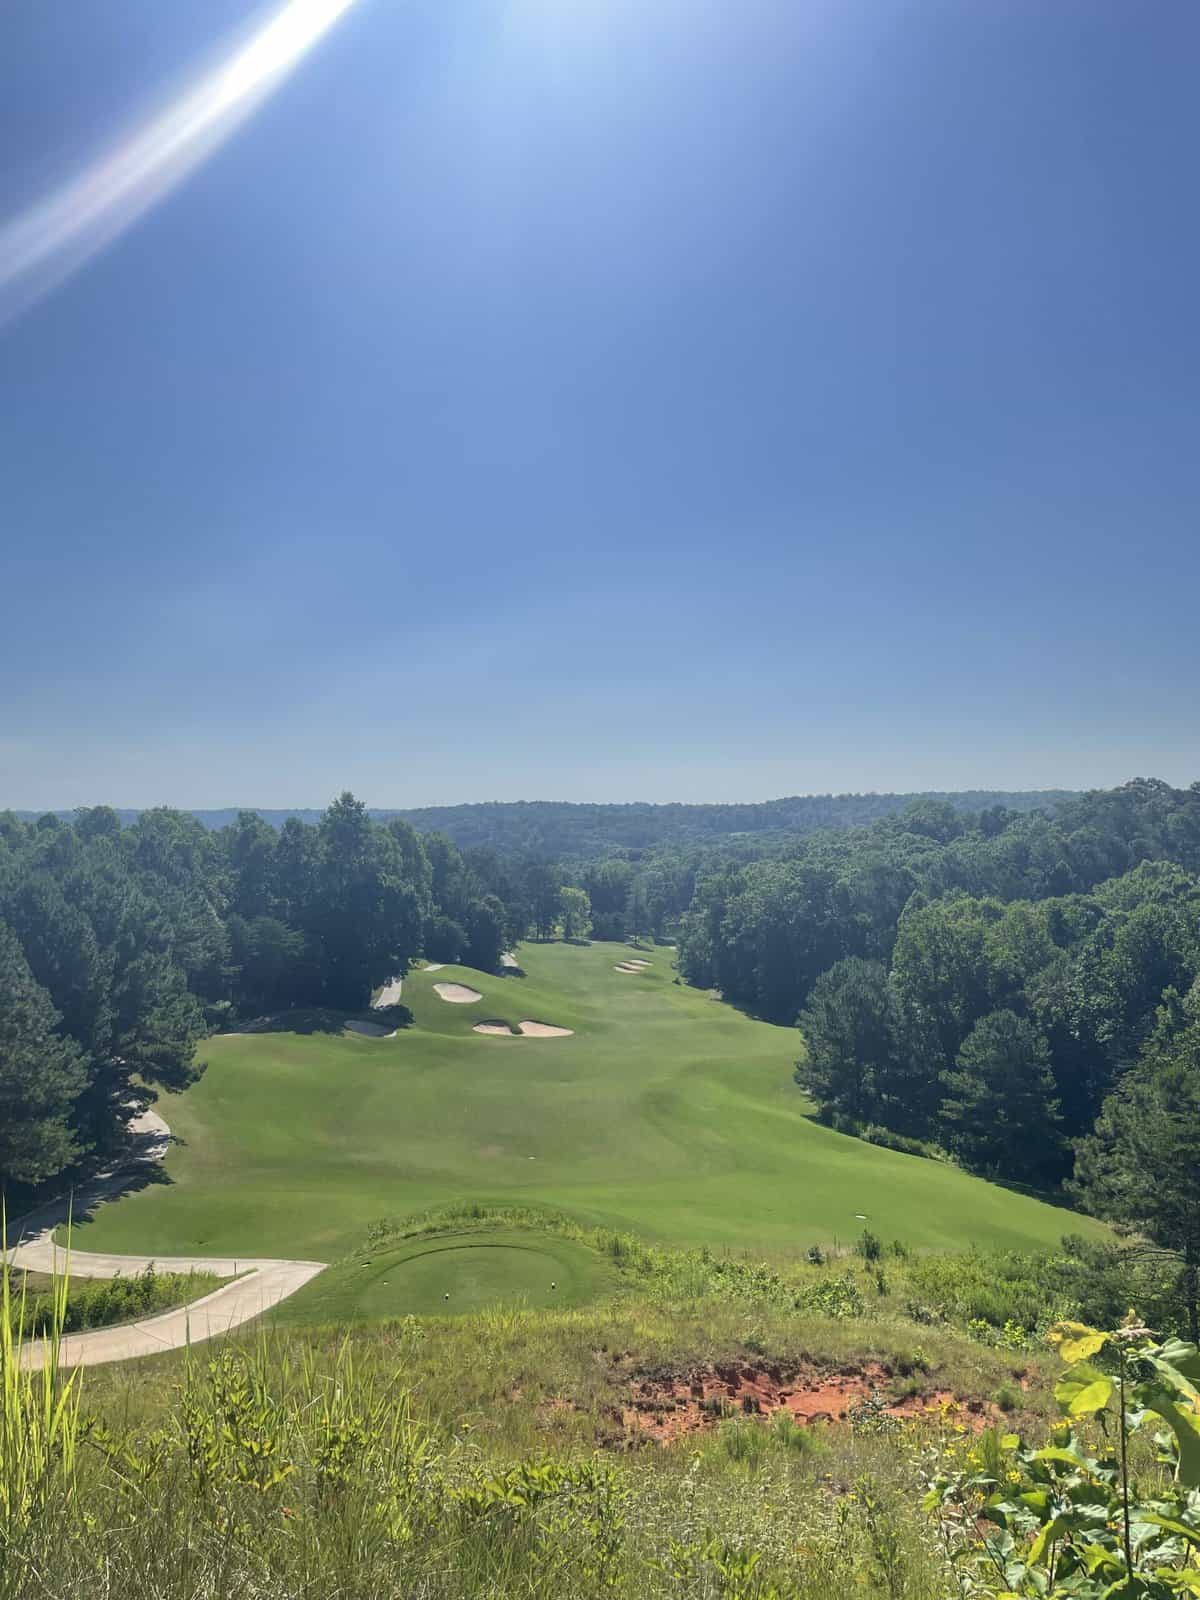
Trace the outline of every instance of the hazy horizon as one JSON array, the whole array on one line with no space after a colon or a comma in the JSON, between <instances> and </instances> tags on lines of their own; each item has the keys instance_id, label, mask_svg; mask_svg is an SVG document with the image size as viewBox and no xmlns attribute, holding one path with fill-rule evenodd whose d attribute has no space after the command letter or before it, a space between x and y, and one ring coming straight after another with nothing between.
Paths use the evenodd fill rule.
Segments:
<instances>
[{"instance_id":1,"label":"hazy horizon","mask_svg":"<svg viewBox=\"0 0 1200 1600\"><path fill-rule=\"evenodd\" d=\"M1131 774L1114 784L1092 785L1051 784L1030 786L967 784L952 788L933 786L921 789L878 787L867 789L827 789L752 796L740 795L653 799L638 795L612 798L519 795L503 798L491 794L482 798L421 801L382 801L342 784L324 799L299 803L231 803L227 801L192 802L174 799L132 803L102 798L79 801L73 804L39 806L9 803L0 796L0 808L28 815L69 812L95 805L108 805L118 812L137 812L165 805L181 811L203 813L253 811L269 814L290 813L301 814L320 813L336 795L349 787L371 812L402 812L499 804L629 806L759 806L799 799L942 794L950 796L986 793L1013 795L1083 793L1090 789L1116 787L1137 777L1155 779L1160 773ZM1188 779L1171 787L1186 788L1197 779Z\"/></svg>"}]
</instances>

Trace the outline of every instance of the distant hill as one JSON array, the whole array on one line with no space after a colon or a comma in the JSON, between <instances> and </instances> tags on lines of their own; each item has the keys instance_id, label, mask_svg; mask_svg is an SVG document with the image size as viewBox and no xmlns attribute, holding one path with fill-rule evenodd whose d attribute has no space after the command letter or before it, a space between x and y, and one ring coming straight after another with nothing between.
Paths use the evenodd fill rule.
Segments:
<instances>
[{"instance_id":1,"label":"distant hill","mask_svg":"<svg viewBox=\"0 0 1200 1600\"><path fill-rule=\"evenodd\" d=\"M1049 809L1074 796L1074 791L971 791L797 796L749 804L597 804L543 801L493 802L409 809L371 808L375 818L403 817L422 832L442 832L461 848L485 846L503 853L547 858L593 857L618 848L638 851L671 844L704 843L745 835L803 836L824 828L859 827L899 812L916 799L948 801L963 812L978 812L997 805L1019 812ZM216 830L234 822L239 809L254 810L276 828L291 816L312 824L320 819L320 809L230 808L192 811L205 826ZM118 811L126 825L138 817L136 810ZM29 820L38 813L18 812Z\"/></svg>"}]
</instances>

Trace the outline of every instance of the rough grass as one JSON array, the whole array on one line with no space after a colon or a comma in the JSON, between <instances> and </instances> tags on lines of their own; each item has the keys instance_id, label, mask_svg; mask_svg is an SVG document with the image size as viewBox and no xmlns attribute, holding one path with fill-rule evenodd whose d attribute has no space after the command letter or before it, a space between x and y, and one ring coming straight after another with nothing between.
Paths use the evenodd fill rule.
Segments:
<instances>
[{"instance_id":1,"label":"rough grass","mask_svg":"<svg viewBox=\"0 0 1200 1600\"><path fill-rule=\"evenodd\" d=\"M0 1552L0 1595L12 1600L51 1592L65 1600L208 1600L219 1595L354 1600L405 1594L428 1600L577 1596L800 1599L857 1591L931 1600L952 1590L919 1501L920 1458L945 1447L960 1425L952 1417L885 1430L837 1424L802 1428L738 1418L670 1447L631 1447L614 1421L635 1369L768 1359L843 1364L881 1359L930 1386L986 1396L1012 1377L1007 1360L952 1334L921 1331L920 1363L913 1365L914 1328L901 1319L864 1326L712 1301L670 1305L631 1299L605 1309L489 1311L461 1318L405 1320L352 1334L266 1335L87 1375L83 1404L87 1449L47 1474L36 1514Z\"/></svg>"},{"instance_id":2,"label":"rough grass","mask_svg":"<svg viewBox=\"0 0 1200 1600\"><path fill-rule=\"evenodd\" d=\"M453 1203L519 1204L565 1211L586 1224L629 1229L660 1242L796 1257L813 1244L855 1238L865 1224L916 1249L1048 1245L1080 1221L1067 1213L942 1165L880 1149L816 1125L791 1075L801 1038L674 982L668 950L650 950L654 965L633 976L612 970L629 946L523 945L524 977L496 977L456 966L407 977L403 996L416 1021L394 1039L378 1040L320 1031L217 1038L201 1047L209 1069L196 1087L162 1107L180 1139L166 1160L169 1180L103 1209L94 1224L76 1228L80 1247L172 1253L272 1254L337 1260L353 1249L374 1217ZM547 1040L479 1036L471 1030L480 1018L540 1019L576 1030L573 1038ZM475 1005L449 1005L433 994L433 982L466 982L484 995Z\"/></svg>"},{"instance_id":3,"label":"rough grass","mask_svg":"<svg viewBox=\"0 0 1200 1600\"><path fill-rule=\"evenodd\" d=\"M428 1600L719 1600L804 1600L855 1592L928 1600L955 1592L921 1503L922 1472L969 1434L970 1412L945 1405L929 1418L899 1422L866 1409L853 1422L798 1424L738 1415L667 1446L647 1442L621 1416L638 1375L764 1364L831 1372L874 1364L897 1394L956 1394L966 1403L1004 1395L1004 1427L1040 1428L1051 1358L987 1348L945 1328L921 1328L882 1302L856 1317L825 1317L779 1299L775 1272L737 1269L730 1280L710 1252L698 1252L686 1272L669 1252L581 1239L565 1219L549 1229L443 1216L420 1221L421 1232L380 1228L362 1253L370 1268L413 1249L447 1244L512 1249L531 1240L624 1265L625 1291L604 1303L549 1310L498 1305L458 1317L404 1317L343 1331L266 1329L143 1362L66 1374L21 1372L18 1349L0 1349L0 1600L209 1600L243 1594L262 1600L372 1600L401 1595ZM833 1269L796 1268L797 1285Z\"/></svg>"}]
</instances>

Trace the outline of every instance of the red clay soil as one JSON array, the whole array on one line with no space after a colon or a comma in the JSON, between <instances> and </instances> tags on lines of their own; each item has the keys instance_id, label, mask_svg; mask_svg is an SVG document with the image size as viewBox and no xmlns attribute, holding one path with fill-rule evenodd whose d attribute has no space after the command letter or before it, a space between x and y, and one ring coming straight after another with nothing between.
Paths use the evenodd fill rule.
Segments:
<instances>
[{"instance_id":1,"label":"red clay soil","mask_svg":"<svg viewBox=\"0 0 1200 1600\"><path fill-rule=\"evenodd\" d=\"M979 1400L959 1401L950 1391L938 1390L897 1400L889 1398L890 1373L874 1363L831 1371L797 1370L729 1364L698 1369L686 1375L644 1374L633 1379L631 1401L621 1412L626 1430L664 1443L711 1427L727 1416L768 1417L784 1409L800 1424L845 1420L850 1410L875 1396L888 1416L908 1418L936 1415L952 1407L955 1420L980 1429L988 1424L995 1408Z\"/></svg>"}]
</instances>

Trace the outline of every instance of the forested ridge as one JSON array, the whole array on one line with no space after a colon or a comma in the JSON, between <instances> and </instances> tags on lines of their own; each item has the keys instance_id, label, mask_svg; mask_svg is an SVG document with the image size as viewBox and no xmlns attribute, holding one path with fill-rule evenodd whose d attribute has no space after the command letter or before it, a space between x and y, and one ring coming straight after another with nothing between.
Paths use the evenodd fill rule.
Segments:
<instances>
[{"instance_id":1,"label":"forested ridge","mask_svg":"<svg viewBox=\"0 0 1200 1600\"><path fill-rule=\"evenodd\" d=\"M1071 796L1068 790L1005 792L973 790L956 793L809 795L746 804L595 804L543 801L491 802L409 809L368 809L370 818L384 822L398 816L423 832L440 832L461 848L484 848L547 859L582 859L629 850L639 851L675 844L716 841L744 834L785 839L825 829L858 827L898 813L917 800L948 802L971 814L1000 804L1015 813L1050 807ZM315 825L322 815L318 810L246 808L278 829L288 818ZM244 811L238 808L190 811L204 826L216 830L233 825ZM123 824L132 824L141 813L134 809L116 811ZM18 812L20 820L36 821L36 813ZM56 813L65 821L74 813Z\"/></svg>"}]
</instances>

